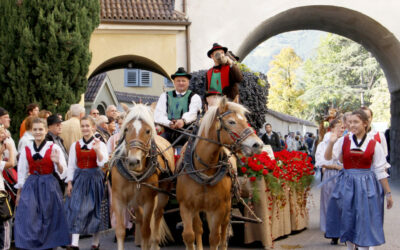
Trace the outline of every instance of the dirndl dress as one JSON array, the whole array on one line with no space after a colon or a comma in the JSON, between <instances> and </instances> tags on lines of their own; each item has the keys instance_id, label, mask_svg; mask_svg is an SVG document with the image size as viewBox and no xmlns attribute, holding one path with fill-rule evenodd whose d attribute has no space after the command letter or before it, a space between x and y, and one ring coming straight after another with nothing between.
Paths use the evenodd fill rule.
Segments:
<instances>
[{"instance_id":1,"label":"dirndl dress","mask_svg":"<svg viewBox=\"0 0 400 250\"><path fill-rule=\"evenodd\" d=\"M337 178L337 183L332 193L328 206L326 224L326 236L330 238L340 238L341 242L349 241L361 247L377 246L385 243L383 228L384 192L382 186L378 181L375 174L371 169L371 167L376 141L370 140L365 152L359 151L350 151L350 140L347 135L344 139L342 150L344 168L339 174Z\"/></svg>"},{"instance_id":2,"label":"dirndl dress","mask_svg":"<svg viewBox=\"0 0 400 250\"><path fill-rule=\"evenodd\" d=\"M33 160L30 149L26 146L26 154L29 165L29 170L30 174L22 188L18 207L15 214L14 233L16 247L20 249L49 249L61 246L68 245L70 241L63 203L62 195L58 181L53 175L54 167L50 157L52 146L47 149L44 157L39 160Z\"/></svg>"},{"instance_id":3,"label":"dirndl dress","mask_svg":"<svg viewBox=\"0 0 400 250\"><path fill-rule=\"evenodd\" d=\"M69 226L69 232L72 234L93 234L105 229L102 226L101 204L105 195L104 184L104 175L100 168L97 166L96 159L96 153L93 149L89 150L82 150L78 141L75 148L78 168L74 171L73 186L71 197L67 197L65 205L66 209L66 215Z\"/></svg>"}]
</instances>

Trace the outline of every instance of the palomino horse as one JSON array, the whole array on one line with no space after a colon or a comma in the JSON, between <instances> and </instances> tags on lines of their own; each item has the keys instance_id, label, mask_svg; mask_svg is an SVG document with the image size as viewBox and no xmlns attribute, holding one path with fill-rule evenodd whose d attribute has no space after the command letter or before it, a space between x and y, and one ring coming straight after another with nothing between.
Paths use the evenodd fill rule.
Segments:
<instances>
[{"instance_id":1,"label":"palomino horse","mask_svg":"<svg viewBox=\"0 0 400 250\"><path fill-rule=\"evenodd\" d=\"M147 106L140 104L136 104L128 113L121 128L121 138L118 146L111 160L112 172L112 207L116 217L116 234L119 250L124 249L124 242L125 232L124 217L126 209L134 208L136 219L137 230L140 229L141 237L141 245L142 249L159 249L159 243L163 240L168 229L163 219L163 214L164 208L169 199L168 194L157 191L164 190L169 191L172 186L171 182L159 182L159 174L168 172L169 170L173 172L175 168L174 161L174 153L172 148L167 149L171 144L163 138L156 135L154 124L153 115Z\"/></svg>"},{"instance_id":2,"label":"palomino horse","mask_svg":"<svg viewBox=\"0 0 400 250\"><path fill-rule=\"evenodd\" d=\"M227 229L230 220L232 180L229 174L231 170L227 165L227 158L224 154L224 148L228 148L232 151L237 152L239 151L246 156L250 156L256 153L260 153L262 149L263 143L249 126L245 117L246 108L236 103L228 102L225 97L220 100L218 105L210 108L204 116L197 135L207 139L197 139L192 146L190 141L184 148L182 154L184 159L180 162L183 166L185 174L178 176L176 189L177 197L180 207L180 212L184 228L182 235L187 249L195 249L194 240L196 240L197 249L202 249L202 223L200 219L199 212L205 212L210 230L209 241L211 250L218 249L219 245L223 249L227 249Z\"/></svg>"}]
</instances>

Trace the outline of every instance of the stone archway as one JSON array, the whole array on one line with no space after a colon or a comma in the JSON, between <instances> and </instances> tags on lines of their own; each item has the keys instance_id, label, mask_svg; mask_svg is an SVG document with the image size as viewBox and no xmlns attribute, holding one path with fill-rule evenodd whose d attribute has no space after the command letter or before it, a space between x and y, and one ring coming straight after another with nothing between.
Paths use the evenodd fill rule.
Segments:
<instances>
[{"instance_id":1,"label":"stone archway","mask_svg":"<svg viewBox=\"0 0 400 250\"><path fill-rule=\"evenodd\" d=\"M161 66L155 62L145 57L134 55L120 55L122 56L117 56L109 59L98 65L88 77L90 79L91 77L104 72L116 69L131 68L136 68L151 71L159 74L169 78L169 76L165 70Z\"/></svg>"},{"instance_id":2,"label":"stone archway","mask_svg":"<svg viewBox=\"0 0 400 250\"><path fill-rule=\"evenodd\" d=\"M280 13L269 18L257 26L244 40L241 44L237 52L238 56L243 59L256 47L261 43L271 37L284 32L308 29L321 30L341 35L361 44L374 55L380 64L387 78L389 90L391 94L391 145L397 145L400 141L400 43L392 33L382 25L373 19L359 12L349 9L341 7L321 5L313 5L293 8ZM395 177L400 177L400 148L391 146L391 156L392 172Z\"/></svg>"}]
</instances>

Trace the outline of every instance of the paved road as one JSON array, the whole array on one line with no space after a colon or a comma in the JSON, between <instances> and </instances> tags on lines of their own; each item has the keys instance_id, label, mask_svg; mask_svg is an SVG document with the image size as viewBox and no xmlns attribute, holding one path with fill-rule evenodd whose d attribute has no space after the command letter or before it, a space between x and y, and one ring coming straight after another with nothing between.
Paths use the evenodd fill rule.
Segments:
<instances>
[{"instance_id":1,"label":"paved road","mask_svg":"<svg viewBox=\"0 0 400 250\"><path fill-rule=\"evenodd\" d=\"M291 235L275 242L275 249L307 249L311 250L332 249L347 249L344 244L337 246L331 246L328 239L324 239L323 234L319 230L319 189L313 186L308 205L310 209L310 221L308 229L301 232L295 235ZM385 225L384 225L386 240L387 244L374 248L377 250L391 250L400 249L400 180L391 183L394 202L394 207L390 210L386 210L385 215ZM103 234L101 238L101 249L108 250L116 249L116 243L113 243L114 233L112 230ZM80 249L85 250L90 250L91 238L87 238L85 239L81 239L81 245ZM263 249L259 246L235 246L231 243L229 249ZM128 237L125 244L126 249L141 249L134 246L133 237ZM184 249L183 245L164 247L161 249Z\"/></svg>"}]
</instances>

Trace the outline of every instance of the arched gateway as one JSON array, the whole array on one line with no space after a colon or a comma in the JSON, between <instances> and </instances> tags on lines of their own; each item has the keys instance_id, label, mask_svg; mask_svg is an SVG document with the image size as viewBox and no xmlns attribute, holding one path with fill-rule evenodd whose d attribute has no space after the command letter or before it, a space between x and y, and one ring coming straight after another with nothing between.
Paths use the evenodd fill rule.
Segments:
<instances>
[{"instance_id":1,"label":"arched gateway","mask_svg":"<svg viewBox=\"0 0 400 250\"><path fill-rule=\"evenodd\" d=\"M315 0L307 2L309 6L297 1L287 1L283 2L255 0L248 4L235 0L227 2L223 1L227 6L223 14L219 10L218 6L211 8L206 7L212 2L208 0L199 3L190 3L188 13L191 23L191 35L199 34L207 26L207 36L199 42L192 38L191 51L191 58L204 58L196 66L192 61L193 69L203 69L211 64L203 54L211 44L217 41L226 46L234 52L243 60L258 45L271 37L284 32L309 29L325 31L341 35L361 44L375 56L383 69L388 82L391 99L391 145L397 145L400 141L400 45L398 38L400 33L399 25L396 24L398 4L393 1L378 2L374 1L369 2L357 0L344 2L332 1L321 1ZM391 147L392 176L400 176L400 149L396 147ZM209 18L202 20L198 13L203 11L207 11Z\"/></svg>"}]
</instances>

